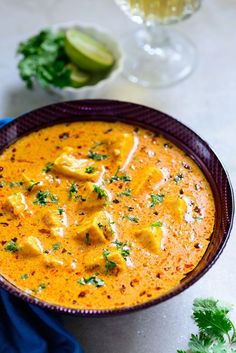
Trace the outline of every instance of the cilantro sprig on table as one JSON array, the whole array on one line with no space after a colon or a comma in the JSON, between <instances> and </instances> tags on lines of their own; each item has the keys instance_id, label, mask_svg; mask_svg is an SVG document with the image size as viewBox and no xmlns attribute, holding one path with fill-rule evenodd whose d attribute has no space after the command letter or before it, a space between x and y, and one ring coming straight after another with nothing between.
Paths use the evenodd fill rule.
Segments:
<instances>
[{"instance_id":1,"label":"cilantro sprig on table","mask_svg":"<svg viewBox=\"0 0 236 353\"><path fill-rule=\"evenodd\" d=\"M189 342L187 351L179 350L176 353L236 353L236 332L234 324L229 318L229 314L232 308L231 306L224 304L217 300L212 298L203 299L199 298L194 300L193 307L193 318L199 330L199 334L192 334Z\"/></svg>"},{"instance_id":2,"label":"cilantro sprig on table","mask_svg":"<svg viewBox=\"0 0 236 353\"><path fill-rule=\"evenodd\" d=\"M65 35L61 32L56 32L45 30L24 42L20 43L17 49L17 53L23 55L18 65L19 72L22 79L25 81L28 88L33 88L35 78L38 81L42 87L48 87L52 85L61 88L72 85L70 77L71 71L68 67L69 60L65 53L64 45Z\"/></svg>"}]
</instances>

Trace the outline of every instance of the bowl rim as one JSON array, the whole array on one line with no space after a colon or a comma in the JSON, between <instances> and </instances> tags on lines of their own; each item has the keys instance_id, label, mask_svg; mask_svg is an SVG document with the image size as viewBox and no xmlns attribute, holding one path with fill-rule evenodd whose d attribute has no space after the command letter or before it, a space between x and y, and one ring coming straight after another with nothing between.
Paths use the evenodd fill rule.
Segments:
<instances>
[{"instance_id":1,"label":"bowl rim","mask_svg":"<svg viewBox=\"0 0 236 353\"><path fill-rule=\"evenodd\" d=\"M143 105L118 100L100 99L87 99L83 100L78 100L68 101L47 105L31 111L19 116L19 117L0 129L0 137L5 136L6 143L0 143L0 153L17 140L27 134L45 127L54 125L65 122L90 120L91 121L102 121L101 116L106 116L105 121L121 121L128 124L139 125L149 130L158 131L176 144L177 146L186 151L186 149L181 147L181 140L176 143L173 138L169 138L168 133L162 131L163 129L154 128L143 118L142 123L132 120L132 121L124 115L129 111L141 111L152 114L156 120L158 116L164 117L171 124L176 124L189 133L204 145L219 164L224 175L228 193L229 203L227 207L228 215L228 219L227 228L224 234L224 238L221 242L218 251L215 252L210 262L208 261L201 271L186 283L173 288L173 289L160 297L152 299L140 304L114 309L77 309L58 305L38 299L24 292L7 280L0 274L0 287L31 304L35 304L45 309L72 315L91 317L98 317L113 316L121 314L125 314L144 309L163 302L174 297L193 285L213 266L223 251L229 238L233 223L235 206L233 188L228 173L218 157L208 143L204 140L190 128L178 120L156 109ZM55 115L55 120L42 123L40 120L43 115L45 120L45 113L47 117ZM23 126L24 132L17 132L17 125ZM60 119L60 114L68 114L68 117ZM38 126L34 125L37 116L38 118ZM197 161L192 157L190 152L190 157L201 167ZM13 139L8 132L13 131ZM202 258L199 263L195 268L201 263ZM27 126L27 119L33 119L28 121ZM204 171L203 171L208 180L209 180ZM57 120L56 114L59 118Z\"/></svg>"},{"instance_id":2,"label":"bowl rim","mask_svg":"<svg viewBox=\"0 0 236 353\"><path fill-rule=\"evenodd\" d=\"M56 23L49 26L47 28L57 31L74 27L75 28L88 29L92 29L108 38L110 42L112 42L115 47L118 54L118 58L116 58L116 62L114 65L117 67L112 67L107 76L97 82L93 85L86 85L77 88L73 87L65 87L61 89L54 86L50 86L51 91L61 95L65 94L82 92L83 93L89 90L93 89L98 90L104 86L104 84L114 80L114 78L121 74L123 69L124 61L124 52L120 43L115 37L110 34L106 28L100 25L81 21L65 21L67 22Z\"/></svg>"}]
</instances>

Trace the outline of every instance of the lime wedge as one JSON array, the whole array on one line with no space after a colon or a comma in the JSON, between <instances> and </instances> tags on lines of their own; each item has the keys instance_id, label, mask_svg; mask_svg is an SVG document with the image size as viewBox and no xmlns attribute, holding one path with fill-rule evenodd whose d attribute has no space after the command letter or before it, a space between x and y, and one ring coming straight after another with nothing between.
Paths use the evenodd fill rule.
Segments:
<instances>
[{"instance_id":1,"label":"lime wedge","mask_svg":"<svg viewBox=\"0 0 236 353\"><path fill-rule=\"evenodd\" d=\"M68 56L72 62L80 68L92 72L96 71L100 71L109 69L112 65L114 61L112 54L108 50L103 44L93 38L82 32L74 29L71 29L66 32L65 41L65 50Z\"/></svg>"},{"instance_id":2,"label":"lime wedge","mask_svg":"<svg viewBox=\"0 0 236 353\"><path fill-rule=\"evenodd\" d=\"M84 85L89 81L90 77L88 74L80 70L73 64L69 64L66 66L70 69L71 73L70 75L71 83L72 87L77 88L78 88Z\"/></svg>"}]
</instances>

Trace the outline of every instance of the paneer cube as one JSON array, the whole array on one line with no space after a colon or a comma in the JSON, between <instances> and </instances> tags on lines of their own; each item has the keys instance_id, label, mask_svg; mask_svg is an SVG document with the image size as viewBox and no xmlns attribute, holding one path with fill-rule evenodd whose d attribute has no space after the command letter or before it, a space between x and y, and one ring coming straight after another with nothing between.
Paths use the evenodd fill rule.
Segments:
<instances>
[{"instance_id":1,"label":"paneer cube","mask_svg":"<svg viewBox=\"0 0 236 353\"><path fill-rule=\"evenodd\" d=\"M108 154L109 152L113 156L116 161L118 167L121 169L125 170L127 166L130 162L132 158L135 151L136 151L138 144L138 140L133 134L127 133L122 133L124 134L119 134L115 140L107 140L106 142L108 146Z\"/></svg>"},{"instance_id":2,"label":"paneer cube","mask_svg":"<svg viewBox=\"0 0 236 353\"><path fill-rule=\"evenodd\" d=\"M77 238L84 242L86 244L93 244L105 242L108 240L106 239L111 239L113 234L113 231L110 224L109 219L108 217L104 211L100 211L93 214L89 217L87 217L83 222L82 221L78 227Z\"/></svg>"},{"instance_id":3,"label":"paneer cube","mask_svg":"<svg viewBox=\"0 0 236 353\"><path fill-rule=\"evenodd\" d=\"M105 257L104 255L107 251L105 250L102 256L100 256L92 260L88 258L88 261L86 265L86 269L89 271L98 271L103 272L106 274L110 274L117 275L120 271L124 271L125 270L127 265L125 260L119 252L115 250L116 251L108 251L109 255L108 253Z\"/></svg>"},{"instance_id":4,"label":"paneer cube","mask_svg":"<svg viewBox=\"0 0 236 353\"><path fill-rule=\"evenodd\" d=\"M64 236L65 228L63 227L54 227L50 228L50 234L55 237L62 237Z\"/></svg>"},{"instance_id":5,"label":"paneer cube","mask_svg":"<svg viewBox=\"0 0 236 353\"><path fill-rule=\"evenodd\" d=\"M138 240L146 250L150 252L158 255L160 253L161 249L161 242L163 234L162 228L160 227L155 227L151 226L142 229L135 233L135 237L136 236Z\"/></svg>"},{"instance_id":6,"label":"paneer cube","mask_svg":"<svg viewBox=\"0 0 236 353\"><path fill-rule=\"evenodd\" d=\"M44 215L43 219L44 221L48 226L59 227L63 225L67 226L66 225L66 216L64 211L62 214L59 214L57 210L48 210L46 214Z\"/></svg>"},{"instance_id":7,"label":"paneer cube","mask_svg":"<svg viewBox=\"0 0 236 353\"><path fill-rule=\"evenodd\" d=\"M25 215L25 211L29 210L28 209L28 207L26 203L25 196L21 193L15 193L15 194L8 196L7 201L5 205L5 207L15 215L15 216L20 217L24 217Z\"/></svg>"},{"instance_id":8,"label":"paneer cube","mask_svg":"<svg viewBox=\"0 0 236 353\"><path fill-rule=\"evenodd\" d=\"M111 273L109 272L117 274L118 272L123 271L126 269L126 262L122 255L117 251L112 251L107 257L108 261L112 261L111 262L116 264L117 265L113 268L109 270L109 264L106 268L106 263L105 261L105 266L106 272Z\"/></svg>"},{"instance_id":9,"label":"paneer cube","mask_svg":"<svg viewBox=\"0 0 236 353\"><path fill-rule=\"evenodd\" d=\"M20 247L21 251L26 255L30 257L39 255L43 252L43 248L38 238L33 236L29 236L21 242Z\"/></svg>"},{"instance_id":10,"label":"paneer cube","mask_svg":"<svg viewBox=\"0 0 236 353\"><path fill-rule=\"evenodd\" d=\"M85 181L88 180L95 181L99 178L100 172L100 171L95 168L93 162L87 159L83 159L77 158L74 154L74 150L70 148L68 148L55 160L54 165L54 170L65 175L72 176L79 180Z\"/></svg>"},{"instance_id":11,"label":"paneer cube","mask_svg":"<svg viewBox=\"0 0 236 353\"><path fill-rule=\"evenodd\" d=\"M185 200L181 198L175 198L169 197L164 201L164 205L167 206L168 210L175 220L179 222L183 222L185 218L185 215L187 211L187 205Z\"/></svg>"},{"instance_id":12,"label":"paneer cube","mask_svg":"<svg viewBox=\"0 0 236 353\"><path fill-rule=\"evenodd\" d=\"M96 184L90 182L86 182L82 188L79 191L81 203L82 203L84 208L103 208L106 204L108 199L108 195L106 190L104 188L100 187Z\"/></svg>"},{"instance_id":13,"label":"paneer cube","mask_svg":"<svg viewBox=\"0 0 236 353\"><path fill-rule=\"evenodd\" d=\"M61 260L57 258L53 255L48 254L44 254L43 258L45 266L47 267L54 268L60 267L64 265L64 262Z\"/></svg>"},{"instance_id":14,"label":"paneer cube","mask_svg":"<svg viewBox=\"0 0 236 353\"><path fill-rule=\"evenodd\" d=\"M163 177L162 171L156 167L147 167L140 170L138 172L136 178L132 181L131 186L133 193L134 196L138 196L144 189L155 189L155 186L162 181Z\"/></svg>"},{"instance_id":15,"label":"paneer cube","mask_svg":"<svg viewBox=\"0 0 236 353\"><path fill-rule=\"evenodd\" d=\"M66 213L64 212L61 214L59 214L57 210L48 210L46 214L43 217L43 219L46 225L50 228L50 232L52 235L57 237L58 236L63 237L64 233L64 227L68 226L67 225Z\"/></svg>"}]
</instances>

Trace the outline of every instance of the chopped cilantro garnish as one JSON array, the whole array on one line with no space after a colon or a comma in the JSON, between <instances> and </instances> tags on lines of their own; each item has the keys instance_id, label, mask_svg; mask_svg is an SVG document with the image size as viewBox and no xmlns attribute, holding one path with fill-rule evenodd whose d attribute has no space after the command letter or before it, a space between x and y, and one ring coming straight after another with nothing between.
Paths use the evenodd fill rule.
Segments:
<instances>
[{"instance_id":1,"label":"chopped cilantro garnish","mask_svg":"<svg viewBox=\"0 0 236 353\"><path fill-rule=\"evenodd\" d=\"M132 196L132 194L131 189L128 189L124 190L124 192L115 194L119 197L126 196Z\"/></svg>"},{"instance_id":2,"label":"chopped cilantro garnish","mask_svg":"<svg viewBox=\"0 0 236 353\"><path fill-rule=\"evenodd\" d=\"M181 174L179 174L175 177L174 177L173 181L174 180L176 185L178 185L179 182L183 179L183 175Z\"/></svg>"},{"instance_id":3,"label":"chopped cilantro garnish","mask_svg":"<svg viewBox=\"0 0 236 353\"><path fill-rule=\"evenodd\" d=\"M150 195L151 197L151 202L152 200L150 207L151 208L155 207L157 205L155 204L162 203L163 203L165 195L163 194L152 194Z\"/></svg>"},{"instance_id":4,"label":"chopped cilantro garnish","mask_svg":"<svg viewBox=\"0 0 236 353\"><path fill-rule=\"evenodd\" d=\"M193 218L197 221L203 220L205 218L198 216L194 216Z\"/></svg>"},{"instance_id":5,"label":"chopped cilantro garnish","mask_svg":"<svg viewBox=\"0 0 236 353\"><path fill-rule=\"evenodd\" d=\"M27 274L21 274L20 277L21 279L25 280L29 278L29 275Z\"/></svg>"},{"instance_id":6,"label":"chopped cilantro garnish","mask_svg":"<svg viewBox=\"0 0 236 353\"><path fill-rule=\"evenodd\" d=\"M19 250L19 248L16 242L17 241L12 240L10 241L9 241L6 245L4 249L9 252L15 252Z\"/></svg>"},{"instance_id":7,"label":"chopped cilantro garnish","mask_svg":"<svg viewBox=\"0 0 236 353\"><path fill-rule=\"evenodd\" d=\"M61 207L58 207L58 214L61 215L66 211Z\"/></svg>"},{"instance_id":8,"label":"chopped cilantro garnish","mask_svg":"<svg viewBox=\"0 0 236 353\"><path fill-rule=\"evenodd\" d=\"M22 188L23 184L24 186L24 181L16 182L12 181L10 182L9 183L9 187L12 188L18 186L16 187Z\"/></svg>"},{"instance_id":9,"label":"chopped cilantro garnish","mask_svg":"<svg viewBox=\"0 0 236 353\"><path fill-rule=\"evenodd\" d=\"M59 250L61 246L61 244L59 243L55 243L54 245L53 243L52 250L53 252Z\"/></svg>"},{"instance_id":10,"label":"chopped cilantro garnish","mask_svg":"<svg viewBox=\"0 0 236 353\"><path fill-rule=\"evenodd\" d=\"M34 204L38 204L42 206L46 206L47 202L48 204L47 198L49 197L51 201L52 202L56 204L58 203L58 199L56 195L52 194L49 192L48 191L44 192L40 190L40 191L37 192L35 199Z\"/></svg>"},{"instance_id":11,"label":"chopped cilantro garnish","mask_svg":"<svg viewBox=\"0 0 236 353\"><path fill-rule=\"evenodd\" d=\"M33 190L34 186L38 185L39 183L40 185L40 181L37 181L37 182L33 180L30 180L30 184L28 188L26 189L30 192Z\"/></svg>"},{"instance_id":12,"label":"chopped cilantro garnish","mask_svg":"<svg viewBox=\"0 0 236 353\"><path fill-rule=\"evenodd\" d=\"M91 149L95 149L100 146L105 144L105 142L99 141L100 142L95 142L95 143L91 148Z\"/></svg>"},{"instance_id":13,"label":"chopped cilantro garnish","mask_svg":"<svg viewBox=\"0 0 236 353\"><path fill-rule=\"evenodd\" d=\"M106 274L108 274L110 270L115 269L113 268L117 267L117 264L113 261L112 261L107 257L110 255L110 251L108 250L104 250L103 252L103 256L105 260L105 264Z\"/></svg>"},{"instance_id":14,"label":"chopped cilantro garnish","mask_svg":"<svg viewBox=\"0 0 236 353\"><path fill-rule=\"evenodd\" d=\"M116 240L113 243L115 244L117 249L118 249L125 260L127 260L127 258L130 254L130 250L131 246L127 241L125 242L123 242Z\"/></svg>"},{"instance_id":15,"label":"chopped cilantro garnish","mask_svg":"<svg viewBox=\"0 0 236 353\"><path fill-rule=\"evenodd\" d=\"M123 218L127 218L128 219L132 222L137 223L139 222L139 219L131 215L124 215Z\"/></svg>"},{"instance_id":16,"label":"chopped cilantro garnish","mask_svg":"<svg viewBox=\"0 0 236 353\"><path fill-rule=\"evenodd\" d=\"M40 283L36 289L33 289L33 291L35 294L39 293L43 290L47 288L47 285L44 283Z\"/></svg>"},{"instance_id":17,"label":"chopped cilantro garnish","mask_svg":"<svg viewBox=\"0 0 236 353\"><path fill-rule=\"evenodd\" d=\"M84 240L85 244L89 245L90 244L90 240L89 237L90 239L90 234L88 233L86 233Z\"/></svg>"},{"instance_id":18,"label":"chopped cilantro garnish","mask_svg":"<svg viewBox=\"0 0 236 353\"><path fill-rule=\"evenodd\" d=\"M74 182L73 182L70 187L69 190L68 195L70 199L72 198L73 194L77 194L78 192L78 188L76 183Z\"/></svg>"},{"instance_id":19,"label":"chopped cilantro garnish","mask_svg":"<svg viewBox=\"0 0 236 353\"><path fill-rule=\"evenodd\" d=\"M88 284L93 285L98 288L105 285L105 282L101 279L95 275L91 275L93 276L86 278L84 277L79 279L77 282L82 285Z\"/></svg>"},{"instance_id":20,"label":"chopped cilantro garnish","mask_svg":"<svg viewBox=\"0 0 236 353\"><path fill-rule=\"evenodd\" d=\"M85 169L85 173L89 174L93 174L95 172L96 168L91 166L90 166Z\"/></svg>"},{"instance_id":21,"label":"chopped cilantro garnish","mask_svg":"<svg viewBox=\"0 0 236 353\"><path fill-rule=\"evenodd\" d=\"M87 156L89 156L87 157L98 161L101 161L107 159L108 157L107 155L101 154L91 151L90 150Z\"/></svg>"},{"instance_id":22,"label":"chopped cilantro garnish","mask_svg":"<svg viewBox=\"0 0 236 353\"><path fill-rule=\"evenodd\" d=\"M52 169L54 165L54 163L50 162L48 162L45 167L44 167L42 171L46 173L49 173Z\"/></svg>"},{"instance_id":23,"label":"chopped cilantro garnish","mask_svg":"<svg viewBox=\"0 0 236 353\"><path fill-rule=\"evenodd\" d=\"M97 185L94 185L93 191L96 193L97 193L97 198L100 199L105 198L103 199L107 200L107 195L106 191Z\"/></svg>"},{"instance_id":24,"label":"chopped cilantro garnish","mask_svg":"<svg viewBox=\"0 0 236 353\"><path fill-rule=\"evenodd\" d=\"M52 202L56 204L58 204L58 199L56 195L49 193L49 196Z\"/></svg>"},{"instance_id":25,"label":"chopped cilantro garnish","mask_svg":"<svg viewBox=\"0 0 236 353\"><path fill-rule=\"evenodd\" d=\"M160 221L158 221L154 223L150 226L155 227L162 227L163 223Z\"/></svg>"},{"instance_id":26,"label":"chopped cilantro garnish","mask_svg":"<svg viewBox=\"0 0 236 353\"><path fill-rule=\"evenodd\" d=\"M109 181L111 183L115 182L116 181L130 182L131 180L130 176L126 175L121 176L115 175L111 177Z\"/></svg>"}]
</instances>

